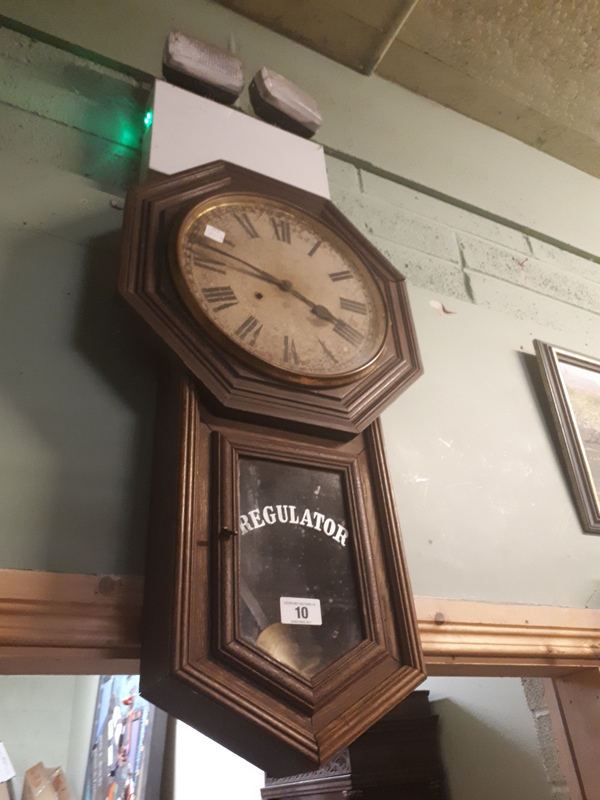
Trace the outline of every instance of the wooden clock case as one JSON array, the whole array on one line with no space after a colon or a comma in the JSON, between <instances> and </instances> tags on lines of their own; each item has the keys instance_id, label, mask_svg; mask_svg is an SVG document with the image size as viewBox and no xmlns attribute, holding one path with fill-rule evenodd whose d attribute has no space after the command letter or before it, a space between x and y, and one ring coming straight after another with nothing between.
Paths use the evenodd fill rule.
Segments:
<instances>
[{"instance_id":1,"label":"wooden clock case","mask_svg":"<svg viewBox=\"0 0 600 800\"><path fill-rule=\"evenodd\" d=\"M214 163L134 187L128 194L125 210L120 291L170 358L159 371L160 384L142 639L141 688L144 697L276 776L316 769L353 741L415 688L425 677L410 589L377 416L422 371L403 277L329 201L225 162ZM226 193L256 193L282 200L327 225L366 265L386 305L388 322L382 347L373 365L342 385L305 385L268 376L239 355L221 348L199 325L179 295L171 275L169 251L180 221L197 203ZM240 463L261 459L277 472L292 464L310 476L321 470L334 476L344 498L345 517L352 532L344 558L352 594L353 637L331 646L332 654L310 673L277 656L245 633L244 572L249 566L241 555ZM312 555L304 560L308 570L328 571ZM294 626L271 620L268 628L284 629L283 639ZM331 629L323 624L320 634L329 648ZM273 591L277 604L287 592Z\"/></svg>"},{"instance_id":2,"label":"wooden clock case","mask_svg":"<svg viewBox=\"0 0 600 800\"><path fill-rule=\"evenodd\" d=\"M259 420L297 430L322 430L342 438L354 435L369 425L392 400L421 374L421 366L404 279L330 201L238 166L218 161L204 166L148 182L130 190L125 209L120 293L160 340L201 383L215 408L235 418ZM383 346L373 368L342 386L303 386L268 377L245 363L243 358L227 353L207 335L199 335L197 323L186 307L174 285L168 263L169 240L177 223L198 202L225 192L238 193L263 193L293 205L326 224L367 264L388 309L389 322Z\"/></svg>"},{"instance_id":3,"label":"wooden clock case","mask_svg":"<svg viewBox=\"0 0 600 800\"><path fill-rule=\"evenodd\" d=\"M144 696L275 776L314 770L364 732L425 678L412 599L378 422L345 444L321 437L283 433L216 417L201 405L197 383L179 370L163 371L159 398L155 469L143 628L141 689ZM308 679L240 636L238 614L240 589L236 567L240 537L237 520L237 459L244 455L339 472L343 475L354 539L354 567L358 585L358 605L363 631L361 641L332 664Z\"/></svg>"},{"instance_id":4,"label":"wooden clock case","mask_svg":"<svg viewBox=\"0 0 600 800\"><path fill-rule=\"evenodd\" d=\"M266 777L266 785L261 791L262 800L449 800L440 747L438 717L432 713L428 698L429 692L418 690L413 692L396 707L322 768L313 772L281 778Z\"/></svg>"}]
</instances>

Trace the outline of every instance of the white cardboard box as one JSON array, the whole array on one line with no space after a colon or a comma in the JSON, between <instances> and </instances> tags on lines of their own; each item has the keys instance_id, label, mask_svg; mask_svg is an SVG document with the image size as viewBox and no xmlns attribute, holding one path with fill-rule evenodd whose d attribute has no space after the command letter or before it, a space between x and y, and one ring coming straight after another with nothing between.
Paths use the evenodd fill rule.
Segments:
<instances>
[{"instance_id":1,"label":"white cardboard box","mask_svg":"<svg viewBox=\"0 0 600 800\"><path fill-rule=\"evenodd\" d=\"M148 170L168 175L220 159L228 161L328 198L329 192L323 148L316 143L287 132L233 108L212 101L163 81L156 80L153 94L153 119L144 141L144 157L142 175Z\"/></svg>"}]
</instances>

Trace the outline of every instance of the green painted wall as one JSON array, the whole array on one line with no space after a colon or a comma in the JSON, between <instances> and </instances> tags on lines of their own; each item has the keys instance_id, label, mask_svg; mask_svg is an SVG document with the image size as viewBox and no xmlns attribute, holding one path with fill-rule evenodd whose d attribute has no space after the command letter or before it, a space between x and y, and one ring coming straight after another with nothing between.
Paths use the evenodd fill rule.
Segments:
<instances>
[{"instance_id":1,"label":"green painted wall","mask_svg":"<svg viewBox=\"0 0 600 800\"><path fill-rule=\"evenodd\" d=\"M544 768L541 748L536 735L534 718L528 707L520 678L433 677L428 679L420 688L428 690L432 713L439 716L438 725L441 749L449 794L453 800L505 800L523 798L530 800L568 800L563 781L550 783Z\"/></svg>"},{"instance_id":2,"label":"green painted wall","mask_svg":"<svg viewBox=\"0 0 600 800\"><path fill-rule=\"evenodd\" d=\"M160 75L163 43L170 29L176 28L225 48L230 47L243 59L248 80L263 64L280 72L315 96L324 114L324 124L317 138L324 145L396 175L400 175L577 247L600 256L600 229L597 223L597 210L600 206L600 181L508 137L379 78L359 75L309 50L272 33L209 0L37 0L0 0L0 14L107 58L156 76ZM241 105L248 106L247 96Z\"/></svg>"},{"instance_id":3,"label":"green painted wall","mask_svg":"<svg viewBox=\"0 0 600 800\"><path fill-rule=\"evenodd\" d=\"M176 24L225 45L231 36L247 63L257 67L264 51L275 66L316 94L327 118L321 139L334 152L327 160L334 200L407 276L426 374L383 415L387 449L414 589L417 593L493 601L583 606L598 587L596 564L600 539L582 534L553 440L530 343L536 337L600 356L598 265L594 259L572 253L573 247L598 253L597 228L589 223L599 183L552 161L534 151L375 78L371 82L203 1L176 6L108 2L36 3L0 1L0 10L51 34L148 72L158 72L162 41L169 27ZM0 28L0 175L0 442L0 567L86 572L142 573L143 566L153 422L154 368L152 357L135 324L115 296L123 194L136 177L147 88L144 79ZM373 119L358 119L353 105L362 98ZM570 215L554 198L570 197ZM498 728L489 710L484 725ZM523 747L536 749L529 733Z\"/></svg>"},{"instance_id":4,"label":"green painted wall","mask_svg":"<svg viewBox=\"0 0 600 800\"><path fill-rule=\"evenodd\" d=\"M82 798L98 688L98 676L15 676L1 675L0 680L0 739L4 744L16 775L13 781L15 797L21 798L25 772L41 761L48 768L62 767L74 798Z\"/></svg>"},{"instance_id":5,"label":"green painted wall","mask_svg":"<svg viewBox=\"0 0 600 800\"><path fill-rule=\"evenodd\" d=\"M333 199L407 278L425 374L383 414L387 451L414 591L418 594L490 601L583 607L599 586L596 568L600 538L582 533L554 440L531 341L535 338L600 356L600 268L590 260L580 258L519 230L495 222L340 161L328 162ZM440 313L440 302L450 314Z\"/></svg>"},{"instance_id":6,"label":"green painted wall","mask_svg":"<svg viewBox=\"0 0 600 800\"><path fill-rule=\"evenodd\" d=\"M1 567L83 572L141 572L143 565L154 380L150 357L136 339L136 329L115 297L119 237L124 191L137 174L141 111L147 93L135 81L2 28L0 35L1 102L0 287L0 517Z\"/></svg>"},{"instance_id":7,"label":"green painted wall","mask_svg":"<svg viewBox=\"0 0 600 800\"><path fill-rule=\"evenodd\" d=\"M212 3L200 2L193 7L220 44L232 36L249 64L257 64L261 48L290 76L313 87L319 64L330 79L319 84L319 99L327 120L322 137L337 151L327 159L334 200L407 276L426 374L383 415L387 447L414 590L422 594L493 601L583 606L598 587L595 565L600 540L581 531L552 436L532 354L533 337L600 355L598 266L594 259L572 253L536 227L526 206L535 200L540 153L527 148L529 170L522 169L523 219L513 224L501 223L485 205L477 212L481 187L491 181L490 158L461 162L462 133L477 136L480 149L494 137L500 162L515 144L455 114L445 136L455 158L419 189L407 183L412 167L395 172L390 141L404 129L391 127L387 99L393 95L397 116L412 108L415 128L426 128L432 114L443 125L452 113L376 79L371 106L376 123L361 121L341 131L352 88L365 79L235 17ZM128 313L115 298L122 199L137 172L139 140L147 90L143 80L5 29L0 30L0 54L5 80L0 88L0 164L4 181L0 212L0 359L0 524L1 566L83 572L142 572L152 440L154 377L152 358ZM170 15L157 3L155 17L133 4L83 3L69 16L65 5L0 2L0 7L27 22L140 68L157 71L162 38L169 26L186 20L193 6L180 5ZM574 172L553 172L555 192L563 196L577 184ZM357 156L367 144L387 168L368 166ZM413 166L427 176L429 151L425 148ZM438 196L447 183L455 189L454 199ZM509 195L499 186L496 215ZM560 208L545 198L548 211L558 215ZM113 37L105 22L111 9ZM452 313L440 315L440 302Z\"/></svg>"}]
</instances>

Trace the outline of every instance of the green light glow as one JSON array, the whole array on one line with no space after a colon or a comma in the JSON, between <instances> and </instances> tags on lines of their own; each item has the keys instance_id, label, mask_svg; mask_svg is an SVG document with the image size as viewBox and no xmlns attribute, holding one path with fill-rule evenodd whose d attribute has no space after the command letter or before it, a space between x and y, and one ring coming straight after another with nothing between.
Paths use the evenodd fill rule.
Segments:
<instances>
[{"instance_id":1,"label":"green light glow","mask_svg":"<svg viewBox=\"0 0 600 800\"><path fill-rule=\"evenodd\" d=\"M150 126L151 126L153 118L153 110L148 110L144 118L144 124L147 130Z\"/></svg>"}]
</instances>

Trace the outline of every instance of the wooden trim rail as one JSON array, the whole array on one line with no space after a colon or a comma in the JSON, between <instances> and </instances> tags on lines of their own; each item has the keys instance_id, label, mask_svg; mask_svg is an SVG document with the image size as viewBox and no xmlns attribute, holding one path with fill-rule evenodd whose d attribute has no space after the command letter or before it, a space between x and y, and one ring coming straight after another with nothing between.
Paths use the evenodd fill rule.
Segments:
<instances>
[{"instance_id":1,"label":"wooden trim rail","mask_svg":"<svg viewBox=\"0 0 600 800\"><path fill-rule=\"evenodd\" d=\"M139 671L139 624L143 593L143 577L67 574L17 570L0 570L0 674L131 674Z\"/></svg>"},{"instance_id":2,"label":"wooden trim rail","mask_svg":"<svg viewBox=\"0 0 600 800\"><path fill-rule=\"evenodd\" d=\"M600 610L539 606L502 605L428 597L415 597L421 639L428 675L519 676L557 677L580 669L600 667Z\"/></svg>"},{"instance_id":3,"label":"wooden trim rail","mask_svg":"<svg viewBox=\"0 0 600 800\"><path fill-rule=\"evenodd\" d=\"M83 575L0 569L0 674L88 674L133 673L139 669L139 624L143 594L143 577ZM420 633L428 674L433 675L478 675L554 677L600 666L600 610L532 606L502 605L416 596L415 601Z\"/></svg>"}]
</instances>

